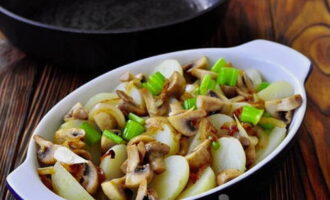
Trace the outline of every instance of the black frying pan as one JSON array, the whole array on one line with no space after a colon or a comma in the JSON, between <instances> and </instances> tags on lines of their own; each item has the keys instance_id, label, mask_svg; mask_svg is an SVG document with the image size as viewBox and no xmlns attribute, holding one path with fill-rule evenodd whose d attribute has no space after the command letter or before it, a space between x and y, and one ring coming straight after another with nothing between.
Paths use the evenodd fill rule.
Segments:
<instances>
[{"instance_id":1,"label":"black frying pan","mask_svg":"<svg viewBox=\"0 0 330 200\"><path fill-rule=\"evenodd\" d=\"M72 66L88 68L101 67L111 67L128 62L135 59L163 52L188 48L198 47L209 35L219 21L221 12L217 8L226 0L69 0L54 0L50 1L38 0L0 0L0 29L15 46L35 57L45 59L67 66Z\"/></svg>"}]
</instances>

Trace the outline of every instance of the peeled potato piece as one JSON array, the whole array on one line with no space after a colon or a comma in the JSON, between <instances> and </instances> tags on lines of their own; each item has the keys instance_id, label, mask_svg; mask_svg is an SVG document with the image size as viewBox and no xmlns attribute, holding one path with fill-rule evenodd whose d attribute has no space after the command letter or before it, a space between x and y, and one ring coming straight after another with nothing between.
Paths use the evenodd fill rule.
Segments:
<instances>
[{"instance_id":1,"label":"peeled potato piece","mask_svg":"<svg viewBox=\"0 0 330 200\"><path fill-rule=\"evenodd\" d=\"M260 138L260 142L262 146L259 150L257 150L256 160L255 163L257 163L264 159L267 156L272 152L273 152L278 145L283 141L286 135L286 128L282 128L276 127L269 133L261 133L263 134Z\"/></svg>"},{"instance_id":2,"label":"peeled potato piece","mask_svg":"<svg viewBox=\"0 0 330 200\"><path fill-rule=\"evenodd\" d=\"M287 82L283 81L279 81L271 84L266 88L262 90L258 93L258 97L263 100L266 101L275 99L279 99L291 96L294 94L294 90L292 86Z\"/></svg>"},{"instance_id":3,"label":"peeled potato piece","mask_svg":"<svg viewBox=\"0 0 330 200\"><path fill-rule=\"evenodd\" d=\"M180 63L177 60L173 59L166 59L168 60L164 60L163 62L156 66L153 72L153 73L158 72L159 72L163 75L168 79L172 74L175 71L179 72L182 76L183 73L183 70Z\"/></svg>"},{"instance_id":4,"label":"peeled potato piece","mask_svg":"<svg viewBox=\"0 0 330 200\"><path fill-rule=\"evenodd\" d=\"M224 123L228 122L229 123L234 121L233 118L227 115L223 114L215 114L208 117L209 120L217 130L219 132L221 127L225 124Z\"/></svg>"},{"instance_id":5,"label":"peeled potato piece","mask_svg":"<svg viewBox=\"0 0 330 200\"><path fill-rule=\"evenodd\" d=\"M94 198L84 189L68 171L58 162L57 162L54 167L55 172L52 176L52 184L55 192L62 197L69 200L94 200Z\"/></svg>"},{"instance_id":6,"label":"peeled potato piece","mask_svg":"<svg viewBox=\"0 0 330 200\"><path fill-rule=\"evenodd\" d=\"M219 139L218 138L219 145L220 143L220 148L216 150L212 150L213 163L212 166L213 169L216 174L220 172L221 171L228 169L235 169L239 170L243 172L245 171L246 162L246 158L244 150L239 140L233 137L223 137Z\"/></svg>"},{"instance_id":7,"label":"peeled potato piece","mask_svg":"<svg viewBox=\"0 0 330 200\"><path fill-rule=\"evenodd\" d=\"M166 169L164 172L159 175L156 175L153 179L150 185L150 188L152 188L157 192L159 199L163 199L170 200L176 199L176 198L185 187L188 181L189 177L189 166L187 161L183 156L173 155L175 156L170 156L165 159L165 163Z\"/></svg>"},{"instance_id":8,"label":"peeled potato piece","mask_svg":"<svg viewBox=\"0 0 330 200\"><path fill-rule=\"evenodd\" d=\"M179 147L180 136L171 126L166 123L162 123L162 128L160 128L152 132L147 133L154 138L158 141L168 145L170 148L168 155L172 155L176 154L179 150L180 146Z\"/></svg>"},{"instance_id":9,"label":"peeled potato piece","mask_svg":"<svg viewBox=\"0 0 330 200\"><path fill-rule=\"evenodd\" d=\"M119 144L114 146L110 149L111 152L111 149L114 153L114 157L113 159L111 154L105 156L101 158L100 167L104 172L107 180L112 180L110 179L118 178L124 175L120 168L120 167L125 160L127 159L126 147L127 146L123 144Z\"/></svg>"},{"instance_id":10,"label":"peeled potato piece","mask_svg":"<svg viewBox=\"0 0 330 200\"><path fill-rule=\"evenodd\" d=\"M88 111L89 111L98 103L102 102L106 102L107 100L119 98L118 97L116 93L109 93L103 92L105 93L99 93L91 97L84 106L84 108Z\"/></svg>"},{"instance_id":11,"label":"peeled potato piece","mask_svg":"<svg viewBox=\"0 0 330 200\"><path fill-rule=\"evenodd\" d=\"M207 167L202 173L197 181L193 184L194 183L189 183L183 192L181 193L177 199L181 199L196 195L200 194L213 188L216 187L216 177L211 167Z\"/></svg>"}]
</instances>

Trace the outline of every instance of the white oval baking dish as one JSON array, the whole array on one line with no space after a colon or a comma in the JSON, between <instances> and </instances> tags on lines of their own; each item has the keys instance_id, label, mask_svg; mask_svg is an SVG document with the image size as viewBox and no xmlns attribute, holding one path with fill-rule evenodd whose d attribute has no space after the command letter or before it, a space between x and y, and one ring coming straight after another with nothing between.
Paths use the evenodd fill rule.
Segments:
<instances>
[{"instance_id":1,"label":"white oval baking dish","mask_svg":"<svg viewBox=\"0 0 330 200\"><path fill-rule=\"evenodd\" d=\"M293 138L302 122L306 108L306 95L304 87L304 82L309 72L312 63L304 56L298 52L286 46L277 43L264 40L255 40L239 46L228 48L210 48L187 50L164 54L140 60L115 69L100 76L80 87L64 98L49 111L43 118L35 129L34 133L42 136L48 139L52 139L53 134L62 121L62 118L73 105L78 101L84 103L92 96L100 92L111 91L119 82L119 77L125 72L130 71L134 73L142 72L147 73L152 71L152 68L165 59L171 58L176 59L182 64L186 64L203 56L207 56L211 62L216 61L219 57L223 57L235 66L239 68L254 68L260 71L266 80L271 81L284 80L289 82L294 87L295 93L300 94L303 98L303 102L299 109L296 110L291 124L286 137L283 141L270 155L240 176L220 186L196 196L188 199L194 199L204 197L214 193L220 193L220 191L246 178L260 169L269 162L285 148ZM8 187L17 199L34 200L43 200L47 199L58 200L63 199L45 187L39 179L36 169L38 166L36 155L36 147L35 142L31 140L28 147L27 157L21 165L8 175L7 182Z\"/></svg>"}]
</instances>

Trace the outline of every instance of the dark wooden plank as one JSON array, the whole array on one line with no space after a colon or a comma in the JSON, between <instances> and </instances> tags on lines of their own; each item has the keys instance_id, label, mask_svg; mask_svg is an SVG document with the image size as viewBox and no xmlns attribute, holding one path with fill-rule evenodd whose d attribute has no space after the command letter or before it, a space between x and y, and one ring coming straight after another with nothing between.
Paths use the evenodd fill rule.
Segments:
<instances>
[{"instance_id":1,"label":"dark wooden plank","mask_svg":"<svg viewBox=\"0 0 330 200\"><path fill-rule=\"evenodd\" d=\"M299 141L300 151L295 160L299 162L299 170L304 189L300 191L305 193L307 199L326 199L330 198L329 194L330 180L330 157L328 153L330 150L330 138L327 130L329 130L330 98L330 28L329 1L323 0L316 0L312 1L304 0L271 0L276 40L284 43L296 49L312 59L313 63L313 69L306 83L306 87L309 99L307 112L302 129L302 136Z\"/></svg>"}]
</instances>

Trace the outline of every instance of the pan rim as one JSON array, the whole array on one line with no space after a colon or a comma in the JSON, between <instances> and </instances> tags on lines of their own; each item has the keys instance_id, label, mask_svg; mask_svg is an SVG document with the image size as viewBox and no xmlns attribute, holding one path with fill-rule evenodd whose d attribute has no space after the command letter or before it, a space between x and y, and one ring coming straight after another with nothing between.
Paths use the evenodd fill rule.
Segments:
<instances>
[{"instance_id":1,"label":"pan rim","mask_svg":"<svg viewBox=\"0 0 330 200\"><path fill-rule=\"evenodd\" d=\"M35 20L29 19L13 12L6 8L1 5L0 6L0 13L1 13L13 19L23 23L37 27L51 30L56 31L72 33L85 34L120 34L135 33L152 30L158 29L178 24L186 22L203 15L213 10L228 0L215 0L217 1L207 8L192 15L182 18L164 23L136 28L123 29L109 30L101 30L81 29L64 27L52 25L41 22Z\"/></svg>"}]
</instances>

